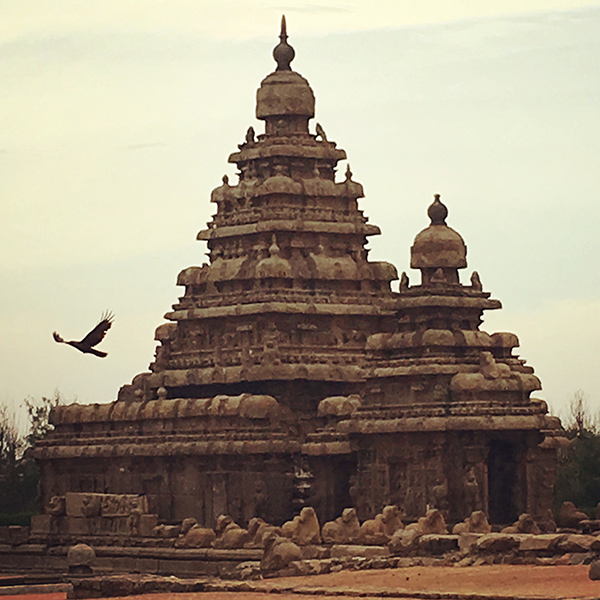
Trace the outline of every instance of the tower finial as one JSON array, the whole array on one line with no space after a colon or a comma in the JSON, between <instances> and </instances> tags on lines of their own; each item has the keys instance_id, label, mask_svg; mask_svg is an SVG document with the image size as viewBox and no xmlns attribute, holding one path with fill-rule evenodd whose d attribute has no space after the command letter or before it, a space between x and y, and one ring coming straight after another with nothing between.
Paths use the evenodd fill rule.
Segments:
<instances>
[{"instance_id":1,"label":"tower finial","mask_svg":"<svg viewBox=\"0 0 600 600\"><path fill-rule=\"evenodd\" d=\"M439 194L434 194L434 201L429 207L427 213L431 220L431 225L446 225L445 219L448 215L448 211L446 206L441 202Z\"/></svg>"},{"instance_id":2,"label":"tower finial","mask_svg":"<svg viewBox=\"0 0 600 600\"><path fill-rule=\"evenodd\" d=\"M287 41L288 35L287 37L286 22L285 15L282 15L281 23L280 40L283 42Z\"/></svg>"},{"instance_id":3,"label":"tower finial","mask_svg":"<svg viewBox=\"0 0 600 600\"><path fill-rule=\"evenodd\" d=\"M282 15L280 36L279 34L280 42L273 50L273 56L277 64L277 71L282 71L291 70L290 65L295 56L295 52L292 46L287 43L288 35L287 37L287 32L285 15Z\"/></svg>"}]
</instances>

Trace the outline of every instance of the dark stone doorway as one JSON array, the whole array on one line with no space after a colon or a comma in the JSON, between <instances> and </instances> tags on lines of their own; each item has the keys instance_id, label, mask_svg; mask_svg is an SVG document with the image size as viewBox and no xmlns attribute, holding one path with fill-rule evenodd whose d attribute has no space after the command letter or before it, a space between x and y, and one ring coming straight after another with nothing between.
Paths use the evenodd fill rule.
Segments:
<instances>
[{"instance_id":1,"label":"dark stone doorway","mask_svg":"<svg viewBox=\"0 0 600 600\"><path fill-rule=\"evenodd\" d=\"M493 440L489 443L488 466L489 517L492 524L512 524L518 517L515 500L515 496L517 481L517 464L514 444L501 440Z\"/></svg>"}]
</instances>

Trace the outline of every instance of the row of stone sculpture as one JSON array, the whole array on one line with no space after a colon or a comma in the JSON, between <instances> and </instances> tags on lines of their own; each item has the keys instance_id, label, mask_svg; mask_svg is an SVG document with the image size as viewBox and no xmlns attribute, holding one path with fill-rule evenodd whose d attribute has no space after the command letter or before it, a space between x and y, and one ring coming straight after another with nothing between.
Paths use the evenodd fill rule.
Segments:
<instances>
[{"instance_id":1,"label":"row of stone sculpture","mask_svg":"<svg viewBox=\"0 0 600 600\"><path fill-rule=\"evenodd\" d=\"M219 548L238 548L249 547L264 548L268 537L274 535L286 538L300 546L324 544L344 544L385 545L391 540L395 532L404 528L397 506L387 506L377 516L360 524L354 508L346 508L340 517L333 521L325 523L321 529L316 513L312 507L305 507L298 516L278 527L267 523L260 518L251 518L247 530L236 524L230 516L220 515L214 530L201 526L192 518L184 519L174 546L178 548L210 547ZM174 533L173 526L159 525L155 530L155 535L167 537Z\"/></svg>"},{"instance_id":2,"label":"row of stone sculpture","mask_svg":"<svg viewBox=\"0 0 600 600\"><path fill-rule=\"evenodd\" d=\"M214 530L201 526L192 518L185 519L180 527L161 525L155 529L155 535L167 537L179 533L173 545L178 548L212 547L225 549L244 548L266 548L268 539L280 538L289 540L298 546L345 544L362 545L388 545L392 548L409 545L418 537L429 534L448 535L449 531L442 512L432 508L416 522L405 526L397 506L389 505L372 519L360 522L354 508L346 508L338 518L321 526L313 507L304 507L299 515L279 527L272 525L259 518L252 518L246 530L226 515L221 515ZM541 518L535 519L529 514L522 514L515 523L502 529L502 533L527 533L531 534L550 533L558 529L550 511ZM469 533L487 534L493 530L483 511L475 511L467 518L453 527L451 533L457 535ZM593 523L585 514L577 510L573 503L565 502L560 512L559 523L565 528L577 528L578 524Z\"/></svg>"}]
</instances>

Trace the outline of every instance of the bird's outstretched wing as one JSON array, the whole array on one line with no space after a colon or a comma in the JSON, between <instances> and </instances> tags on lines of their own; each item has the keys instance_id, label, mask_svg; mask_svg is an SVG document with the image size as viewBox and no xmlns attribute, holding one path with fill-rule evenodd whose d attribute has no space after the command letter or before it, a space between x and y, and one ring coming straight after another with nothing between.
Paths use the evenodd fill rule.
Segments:
<instances>
[{"instance_id":1,"label":"bird's outstretched wing","mask_svg":"<svg viewBox=\"0 0 600 600\"><path fill-rule=\"evenodd\" d=\"M107 311L102 314L100 322L81 340L80 345L92 348L101 342L104 338L109 328L111 327L114 315Z\"/></svg>"}]
</instances>

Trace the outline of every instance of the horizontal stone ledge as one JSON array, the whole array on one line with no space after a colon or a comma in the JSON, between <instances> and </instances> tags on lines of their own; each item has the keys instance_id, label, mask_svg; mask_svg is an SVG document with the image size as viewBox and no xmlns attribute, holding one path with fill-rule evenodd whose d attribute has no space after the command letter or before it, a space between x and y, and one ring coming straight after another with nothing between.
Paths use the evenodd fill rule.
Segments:
<instances>
[{"instance_id":1,"label":"horizontal stone ledge","mask_svg":"<svg viewBox=\"0 0 600 600\"><path fill-rule=\"evenodd\" d=\"M343 160L346 158L346 153L343 149L333 148L325 145L281 144L258 144L251 148L245 148L241 151L232 153L228 158L228 162L233 163L239 163L266 157L312 158L318 159Z\"/></svg>"},{"instance_id":2,"label":"horizontal stone ledge","mask_svg":"<svg viewBox=\"0 0 600 600\"><path fill-rule=\"evenodd\" d=\"M458 417L454 416L442 417L430 416L401 418L381 420L374 419L364 420L351 420L341 421L337 427L337 431L341 433L370 434L379 434L405 432L423 432L446 431L479 430L499 431L506 430L537 430L545 428L547 419L542 415L520 416L493 416L487 415L485 416L470 416Z\"/></svg>"},{"instance_id":3,"label":"horizontal stone ledge","mask_svg":"<svg viewBox=\"0 0 600 600\"><path fill-rule=\"evenodd\" d=\"M374 305L360 304L315 303L299 302L283 302L268 301L248 304L239 304L228 306L223 306L171 311L164 315L166 319L174 321L241 316L260 314L280 313L284 314L325 315L392 316L394 312L390 302L383 308Z\"/></svg>"},{"instance_id":4,"label":"horizontal stone ledge","mask_svg":"<svg viewBox=\"0 0 600 600\"><path fill-rule=\"evenodd\" d=\"M336 442L312 442L306 443L301 446L301 450L302 454L314 456L329 455L349 454L353 451L349 442L343 441Z\"/></svg>"},{"instance_id":5,"label":"horizontal stone ledge","mask_svg":"<svg viewBox=\"0 0 600 600\"><path fill-rule=\"evenodd\" d=\"M491 309L498 309L502 308L501 302L497 300L492 299L464 296L427 295L415 297L405 297L398 295L396 301L396 309L406 309L428 307L478 308L490 310Z\"/></svg>"},{"instance_id":6,"label":"horizontal stone ledge","mask_svg":"<svg viewBox=\"0 0 600 600\"><path fill-rule=\"evenodd\" d=\"M344 235L357 235L364 236L378 235L382 232L377 226L369 224L341 223L326 221L309 221L283 219L279 220L261 221L249 224L217 227L201 230L197 235L197 239L203 241L219 238L239 237L266 232L301 232L322 234L326 233Z\"/></svg>"},{"instance_id":7,"label":"horizontal stone ledge","mask_svg":"<svg viewBox=\"0 0 600 600\"><path fill-rule=\"evenodd\" d=\"M415 375L454 375L470 367L463 364L458 364L426 364L402 366L390 367L378 367L373 369L373 376L377 378L382 378L398 376ZM473 367L470 372L474 372L477 367Z\"/></svg>"},{"instance_id":8,"label":"horizontal stone ledge","mask_svg":"<svg viewBox=\"0 0 600 600\"><path fill-rule=\"evenodd\" d=\"M160 379L160 384L167 388L191 385L218 383L236 383L241 381L250 382L254 381L299 380L330 381L343 381L360 382L364 380L364 373L362 367L358 365L298 364L272 364L258 365L248 367L236 366L180 369L167 370L157 375ZM153 383L152 377L148 380Z\"/></svg>"},{"instance_id":9,"label":"horizontal stone ledge","mask_svg":"<svg viewBox=\"0 0 600 600\"><path fill-rule=\"evenodd\" d=\"M74 587L69 583L55 583L53 584L31 584L8 586L0 586L0 596L19 596L26 595L31 597L33 595L42 597L48 594L67 594L68 598Z\"/></svg>"},{"instance_id":10,"label":"horizontal stone ledge","mask_svg":"<svg viewBox=\"0 0 600 600\"><path fill-rule=\"evenodd\" d=\"M165 548L130 547L123 546L94 546L97 557L127 557L150 558L181 560L200 559L198 560L217 561L227 560L234 561L256 561L261 559L264 553L263 549L254 549L250 548L232 549L199 548L193 549Z\"/></svg>"},{"instance_id":11,"label":"horizontal stone ledge","mask_svg":"<svg viewBox=\"0 0 600 600\"><path fill-rule=\"evenodd\" d=\"M108 445L95 445L91 438L88 445L76 446L67 445L61 446L49 446L37 448L33 452L33 457L39 459L97 458L102 457L109 458L123 456L159 456L192 455L204 456L211 455L245 455L270 453L271 454L291 454L300 452L300 443L291 441L280 442L258 441L252 442L248 441L198 442L192 442L152 444L137 443Z\"/></svg>"}]
</instances>

